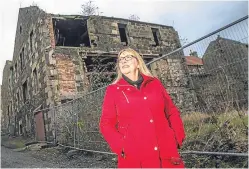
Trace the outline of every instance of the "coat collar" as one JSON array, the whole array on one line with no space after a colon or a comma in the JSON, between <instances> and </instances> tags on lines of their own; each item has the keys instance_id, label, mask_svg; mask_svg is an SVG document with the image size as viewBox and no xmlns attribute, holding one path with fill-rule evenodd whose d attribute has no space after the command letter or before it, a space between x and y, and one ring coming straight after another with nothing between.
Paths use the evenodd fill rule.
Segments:
<instances>
[{"instance_id":1,"label":"coat collar","mask_svg":"<svg viewBox=\"0 0 249 169\"><path fill-rule=\"evenodd\" d=\"M143 81L141 86L142 86L155 79L153 78L155 77L148 76L141 73L142 77L143 77ZM130 85L123 77L115 84L122 86L124 86L129 85L130 87Z\"/></svg>"}]
</instances>

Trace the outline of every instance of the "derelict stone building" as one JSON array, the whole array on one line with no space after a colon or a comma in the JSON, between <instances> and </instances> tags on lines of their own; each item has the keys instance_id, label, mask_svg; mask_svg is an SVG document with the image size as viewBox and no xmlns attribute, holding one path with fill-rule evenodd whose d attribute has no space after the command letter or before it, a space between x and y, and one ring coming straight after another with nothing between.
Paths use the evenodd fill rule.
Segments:
<instances>
[{"instance_id":1,"label":"derelict stone building","mask_svg":"<svg viewBox=\"0 0 249 169\"><path fill-rule=\"evenodd\" d=\"M10 73L4 73L2 91L3 95L8 95L8 102L2 102L3 112L9 111L10 116L8 118L13 119L7 124L15 127L15 133L24 134L30 134L34 133L34 110L46 108L64 103L99 87L113 79L115 70L114 65L118 51L128 46L138 50L143 56L146 62L176 49L180 47L180 41L177 33L173 27L118 18L99 16L59 15L51 14L47 13L35 6L20 8L19 13L17 26L13 58L6 68L6 72ZM183 54L177 58L166 59L151 65L152 72L163 79L169 68L171 70L168 76L167 85L170 92L174 94L174 98L179 106L183 103L182 99L187 97L189 93L187 79L181 78L176 78L176 76L184 77L185 73ZM51 121L51 114L45 112L44 119L47 132ZM101 73L110 75L110 79L102 79L95 81ZM185 106L189 108L191 104L191 99L186 99ZM99 65L108 65L104 67L99 67Z\"/></svg>"}]
</instances>

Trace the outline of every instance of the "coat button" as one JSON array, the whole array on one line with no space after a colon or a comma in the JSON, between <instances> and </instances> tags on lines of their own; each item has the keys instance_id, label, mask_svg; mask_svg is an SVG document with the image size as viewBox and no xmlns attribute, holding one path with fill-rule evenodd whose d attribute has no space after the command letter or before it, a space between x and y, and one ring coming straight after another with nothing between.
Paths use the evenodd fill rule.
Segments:
<instances>
[{"instance_id":1,"label":"coat button","mask_svg":"<svg viewBox=\"0 0 249 169\"><path fill-rule=\"evenodd\" d=\"M130 88L126 89L129 90L130 90Z\"/></svg>"},{"instance_id":2,"label":"coat button","mask_svg":"<svg viewBox=\"0 0 249 169\"><path fill-rule=\"evenodd\" d=\"M116 88L119 89L119 87Z\"/></svg>"},{"instance_id":3,"label":"coat button","mask_svg":"<svg viewBox=\"0 0 249 169\"><path fill-rule=\"evenodd\" d=\"M155 152L157 149L158 151L158 147L154 147Z\"/></svg>"},{"instance_id":4,"label":"coat button","mask_svg":"<svg viewBox=\"0 0 249 169\"><path fill-rule=\"evenodd\" d=\"M148 97L144 97L144 100L148 99L146 98Z\"/></svg>"},{"instance_id":5,"label":"coat button","mask_svg":"<svg viewBox=\"0 0 249 169\"><path fill-rule=\"evenodd\" d=\"M151 118L150 123L153 123L153 119L152 120Z\"/></svg>"}]
</instances>

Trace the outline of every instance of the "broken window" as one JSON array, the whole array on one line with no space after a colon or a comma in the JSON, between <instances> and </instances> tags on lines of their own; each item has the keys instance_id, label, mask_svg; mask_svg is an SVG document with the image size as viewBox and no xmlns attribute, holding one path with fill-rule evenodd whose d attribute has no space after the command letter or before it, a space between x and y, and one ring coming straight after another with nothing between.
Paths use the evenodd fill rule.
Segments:
<instances>
[{"instance_id":1,"label":"broken window","mask_svg":"<svg viewBox=\"0 0 249 169\"><path fill-rule=\"evenodd\" d=\"M20 59L21 71L23 69L22 56L22 51L20 54Z\"/></svg>"},{"instance_id":2,"label":"broken window","mask_svg":"<svg viewBox=\"0 0 249 169\"><path fill-rule=\"evenodd\" d=\"M19 30L21 35L22 33L22 26L21 25Z\"/></svg>"},{"instance_id":3,"label":"broken window","mask_svg":"<svg viewBox=\"0 0 249 169\"><path fill-rule=\"evenodd\" d=\"M10 107L9 104L7 108L8 112L8 114L7 112L9 118L10 116Z\"/></svg>"},{"instance_id":4,"label":"broken window","mask_svg":"<svg viewBox=\"0 0 249 169\"><path fill-rule=\"evenodd\" d=\"M23 96L23 102L25 103L27 100L27 81L25 81L22 86Z\"/></svg>"},{"instance_id":5,"label":"broken window","mask_svg":"<svg viewBox=\"0 0 249 169\"><path fill-rule=\"evenodd\" d=\"M83 47L90 47L90 41L87 28L87 20L79 19L58 19L54 18L53 21L54 32L55 44L57 46L64 46Z\"/></svg>"},{"instance_id":6,"label":"broken window","mask_svg":"<svg viewBox=\"0 0 249 169\"><path fill-rule=\"evenodd\" d=\"M22 135L23 133L23 128L22 124L19 124L19 134Z\"/></svg>"},{"instance_id":7,"label":"broken window","mask_svg":"<svg viewBox=\"0 0 249 169\"><path fill-rule=\"evenodd\" d=\"M98 56L100 57L96 56L87 56L86 60L85 58L86 69L87 67L87 72L91 72L95 71L100 72L115 72L115 68L116 58L114 57Z\"/></svg>"},{"instance_id":8,"label":"broken window","mask_svg":"<svg viewBox=\"0 0 249 169\"><path fill-rule=\"evenodd\" d=\"M159 46L159 30L156 28L151 28L153 34L155 45L152 46Z\"/></svg>"},{"instance_id":9,"label":"broken window","mask_svg":"<svg viewBox=\"0 0 249 169\"><path fill-rule=\"evenodd\" d=\"M34 84L34 88L35 94L38 90L38 85L37 72L36 67L33 71L33 78Z\"/></svg>"},{"instance_id":10,"label":"broken window","mask_svg":"<svg viewBox=\"0 0 249 169\"><path fill-rule=\"evenodd\" d=\"M119 31L120 35L120 39L122 43L124 43L125 46L129 45L128 44L127 34L126 31L126 24L118 24Z\"/></svg>"},{"instance_id":11,"label":"broken window","mask_svg":"<svg viewBox=\"0 0 249 169\"><path fill-rule=\"evenodd\" d=\"M33 31L31 31L30 35L29 39L30 37L30 51L33 52Z\"/></svg>"},{"instance_id":12,"label":"broken window","mask_svg":"<svg viewBox=\"0 0 249 169\"><path fill-rule=\"evenodd\" d=\"M91 90L95 90L99 88L109 84L113 81L116 76L115 66L116 64L116 59L115 57L111 57L101 56L100 57L94 56L89 56L85 59L85 63L87 70L87 75L91 85Z\"/></svg>"},{"instance_id":13,"label":"broken window","mask_svg":"<svg viewBox=\"0 0 249 169\"><path fill-rule=\"evenodd\" d=\"M24 48L22 48L22 50L20 54L20 58L21 70L23 70L24 66Z\"/></svg>"},{"instance_id":14,"label":"broken window","mask_svg":"<svg viewBox=\"0 0 249 169\"><path fill-rule=\"evenodd\" d=\"M17 79L17 71L18 73L17 66L17 62L15 65L15 83Z\"/></svg>"},{"instance_id":15,"label":"broken window","mask_svg":"<svg viewBox=\"0 0 249 169\"><path fill-rule=\"evenodd\" d=\"M13 67L10 67L10 84L12 87L13 81Z\"/></svg>"}]
</instances>

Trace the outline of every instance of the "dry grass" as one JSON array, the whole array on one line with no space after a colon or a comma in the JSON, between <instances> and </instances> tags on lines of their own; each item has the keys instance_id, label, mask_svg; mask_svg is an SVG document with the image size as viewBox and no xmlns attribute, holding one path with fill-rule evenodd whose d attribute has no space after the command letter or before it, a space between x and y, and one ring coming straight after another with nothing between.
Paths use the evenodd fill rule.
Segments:
<instances>
[{"instance_id":1,"label":"dry grass","mask_svg":"<svg viewBox=\"0 0 249 169\"><path fill-rule=\"evenodd\" d=\"M209 114L196 112L189 114L182 115L186 133L186 139L184 143L183 150L203 151L218 152L234 152L241 153L248 152L248 115L242 112L232 111L230 112L222 113L216 114L218 113ZM215 165L226 167L243 167L248 165L245 158L235 157L221 156L222 160L217 159L217 156L209 156L191 155L185 157L187 167L216 167Z\"/></svg>"}]
</instances>

